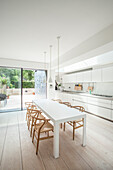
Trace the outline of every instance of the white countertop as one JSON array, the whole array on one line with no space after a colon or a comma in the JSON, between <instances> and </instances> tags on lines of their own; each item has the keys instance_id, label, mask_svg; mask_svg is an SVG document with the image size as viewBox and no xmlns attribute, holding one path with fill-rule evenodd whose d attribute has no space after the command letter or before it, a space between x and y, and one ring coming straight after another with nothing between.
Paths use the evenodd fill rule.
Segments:
<instances>
[{"instance_id":1,"label":"white countertop","mask_svg":"<svg viewBox=\"0 0 113 170\"><path fill-rule=\"evenodd\" d=\"M88 92L79 91L71 90L67 90L60 93L65 93L74 95L78 95L90 97L98 98L108 100L113 100L113 97L109 97L99 96L93 94L89 94Z\"/></svg>"}]
</instances>

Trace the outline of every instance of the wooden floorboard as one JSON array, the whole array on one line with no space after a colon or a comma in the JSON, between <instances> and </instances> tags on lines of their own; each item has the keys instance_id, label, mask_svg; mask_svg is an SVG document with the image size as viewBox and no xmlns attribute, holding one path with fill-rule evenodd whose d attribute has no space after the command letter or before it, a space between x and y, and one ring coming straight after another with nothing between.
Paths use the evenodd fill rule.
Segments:
<instances>
[{"instance_id":1,"label":"wooden floorboard","mask_svg":"<svg viewBox=\"0 0 113 170\"><path fill-rule=\"evenodd\" d=\"M19 123L20 137L21 146L22 158L23 170L43 170L45 169L42 161L39 154L39 156L36 156L35 151L35 147L32 143L29 131L28 132L27 126L24 118L23 123L21 117L22 117L21 113L18 113L19 120L20 124ZM25 119L25 116L24 117Z\"/></svg>"},{"instance_id":2,"label":"wooden floorboard","mask_svg":"<svg viewBox=\"0 0 113 170\"><path fill-rule=\"evenodd\" d=\"M1 165L3 154L5 143L7 131L8 121L8 115L6 114L0 114L0 167Z\"/></svg>"},{"instance_id":3,"label":"wooden floorboard","mask_svg":"<svg viewBox=\"0 0 113 170\"><path fill-rule=\"evenodd\" d=\"M61 156L57 159L54 159L53 154L53 139L48 139L50 140L41 141L40 143L40 147L39 152L43 160L44 166L45 166L47 170L53 169L66 170L68 169L67 165L66 165Z\"/></svg>"},{"instance_id":4,"label":"wooden floorboard","mask_svg":"<svg viewBox=\"0 0 113 170\"><path fill-rule=\"evenodd\" d=\"M6 137L7 130L7 126L5 127L0 127L0 164L1 166L2 159L4 148Z\"/></svg>"},{"instance_id":5,"label":"wooden floorboard","mask_svg":"<svg viewBox=\"0 0 113 170\"><path fill-rule=\"evenodd\" d=\"M4 149L2 161L1 166L3 170L11 170L13 169L22 170L21 156L20 149L20 145L18 131L18 125L11 125L9 126L8 126L6 139Z\"/></svg>"},{"instance_id":6,"label":"wooden floorboard","mask_svg":"<svg viewBox=\"0 0 113 170\"><path fill-rule=\"evenodd\" d=\"M76 150L77 153L80 154L81 157L88 163L91 168L96 169L112 169L113 167L113 158L112 160L113 152L111 156L109 157L107 156L105 150L106 152L106 149L103 146L90 136L89 135L88 128L87 131L87 146L85 147L81 147L80 145L81 135L79 135L83 133L80 133L76 132L75 142L76 144L78 146L75 146L75 144L71 144L71 142L69 142L71 146L74 149L72 150ZM68 129L66 131L65 136L66 134L67 138L70 138L70 134L71 132L68 127ZM110 153L111 152L107 150L109 152L109 155Z\"/></svg>"},{"instance_id":7,"label":"wooden floorboard","mask_svg":"<svg viewBox=\"0 0 113 170\"><path fill-rule=\"evenodd\" d=\"M26 124L25 117L25 111L21 112L4 113L0 114L0 159L1 163L0 170L58 170L92 170L90 169L99 170L113 170L113 123L89 114L87 114L87 143L86 147L81 147L82 139L82 128L77 130L75 133L75 141L72 140L72 127L66 124L66 131L64 132L60 128L60 156L58 159L54 159L53 154L53 139L46 140L40 141L39 148L39 152L37 156L35 155L36 149L36 141L32 145L32 140Z\"/></svg>"}]
</instances>

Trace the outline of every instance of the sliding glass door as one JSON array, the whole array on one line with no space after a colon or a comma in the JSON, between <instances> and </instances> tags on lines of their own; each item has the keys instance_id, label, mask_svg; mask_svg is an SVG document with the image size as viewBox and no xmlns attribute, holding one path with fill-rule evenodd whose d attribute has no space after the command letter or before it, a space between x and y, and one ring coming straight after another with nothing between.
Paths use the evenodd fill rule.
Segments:
<instances>
[{"instance_id":1,"label":"sliding glass door","mask_svg":"<svg viewBox=\"0 0 113 170\"><path fill-rule=\"evenodd\" d=\"M23 83L22 88L23 86L22 91L23 97L22 95L23 99L23 108L25 108L25 102L33 102L31 101L35 99L35 80L34 76L35 74L35 70L27 69L23 69L23 74L22 72L23 76L22 85Z\"/></svg>"},{"instance_id":2,"label":"sliding glass door","mask_svg":"<svg viewBox=\"0 0 113 170\"><path fill-rule=\"evenodd\" d=\"M23 86L22 92L23 94L23 108L25 108L25 102L31 102L35 99L39 99L46 98L46 92L47 94L46 89L47 89L46 80L46 71L44 70L37 70L23 69L23 84L22 82Z\"/></svg>"},{"instance_id":3,"label":"sliding glass door","mask_svg":"<svg viewBox=\"0 0 113 170\"><path fill-rule=\"evenodd\" d=\"M21 110L21 69L14 68L10 68L0 67L0 112L10 111L15 110Z\"/></svg>"},{"instance_id":4,"label":"sliding glass door","mask_svg":"<svg viewBox=\"0 0 113 170\"><path fill-rule=\"evenodd\" d=\"M37 99L46 98L47 89L46 78L46 71L44 70L36 70L17 68L12 68L0 67L0 112L12 111L19 110L23 110L25 107L25 102L32 102L32 100Z\"/></svg>"},{"instance_id":5,"label":"sliding glass door","mask_svg":"<svg viewBox=\"0 0 113 170\"><path fill-rule=\"evenodd\" d=\"M46 98L47 90L47 83L46 85L47 80L46 71L42 70L36 70L35 73L35 88L36 98L39 99L41 98L42 99Z\"/></svg>"}]
</instances>

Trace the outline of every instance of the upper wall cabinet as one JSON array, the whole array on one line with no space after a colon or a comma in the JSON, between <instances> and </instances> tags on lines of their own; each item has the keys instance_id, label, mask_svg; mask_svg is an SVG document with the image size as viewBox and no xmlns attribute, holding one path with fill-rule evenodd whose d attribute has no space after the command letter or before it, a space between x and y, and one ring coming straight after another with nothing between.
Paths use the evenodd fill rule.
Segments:
<instances>
[{"instance_id":1,"label":"upper wall cabinet","mask_svg":"<svg viewBox=\"0 0 113 170\"><path fill-rule=\"evenodd\" d=\"M79 72L81 73L76 73L77 77L77 82L83 82L83 72Z\"/></svg>"},{"instance_id":2,"label":"upper wall cabinet","mask_svg":"<svg viewBox=\"0 0 113 170\"><path fill-rule=\"evenodd\" d=\"M68 83L69 81L69 76L67 75L63 75L62 79L63 77L63 83Z\"/></svg>"},{"instance_id":3,"label":"upper wall cabinet","mask_svg":"<svg viewBox=\"0 0 113 170\"><path fill-rule=\"evenodd\" d=\"M70 74L70 81L68 82L75 83L76 83L77 79L77 77L76 73L72 73L74 74Z\"/></svg>"},{"instance_id":4,"label":"upper wall cabinet","mask_svg":"<svg viewBox=\"0 0 113 170\"><path fill-rule=\"evenodd\" d=\"M91 82L92 80L92 71L87 71L83 72L83 82Z\"/></svg>"},{"instance_id":5,"label":"upper wall cabinet","mask_svg":"<svg viewBox=\"0 0 113 170\"><path fill-rule=\"evenodd\" d=\"M92 70L92 82L101 82L102 81L101 70L102 69L94 69L96 70Z\"/></svg>"},{"instance_id":6,"label":"upper wall cabinet","mask_svg":"<svg viewBox=\"0 0 113 170\"><path fill-rule=\"evenodd\" d=\"M105 82L113 82L113 65L112 67L102 68L102 81Z\"/></svg>"},{"instance_id":7,"label":"upper wall cabinet","mask_svg":"<svg viewBox=\"0 0 113 170\"><path fill-rule=\"evenodd\" d=\"M77 81L75 72L74 74L68 74L63 76L63 83L75 83Z\"/></svg>"},{"instance_id":8,"label":"upper wall cabinet","mask_svg":"<svg viewBox=\"0 0 113 170\"><path fill-rule=\"evenodd\" d=\"M84 82L113 82L113 66L109 67L108 67L100 69L91 70L83 72L75 73L71 74L67 74L63 76L63 83L69 83Z\"/></svg>"}]
</instances>

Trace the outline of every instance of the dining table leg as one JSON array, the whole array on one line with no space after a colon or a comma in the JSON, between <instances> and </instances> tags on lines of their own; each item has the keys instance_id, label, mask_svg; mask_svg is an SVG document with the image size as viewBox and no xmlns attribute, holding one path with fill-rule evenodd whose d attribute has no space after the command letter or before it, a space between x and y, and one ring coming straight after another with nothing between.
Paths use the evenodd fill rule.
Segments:
<instances>
[{"instance_id":1,"label":"dining table leg","mask_svg":"<svg viewBox=\"0 0 113 170\"><path fill-rule=\"evenodd\" d=\"M56 122L54 124L54 136L53 149L53 154L55 158L58 158L59 156L59 124L60 123Z\"/></svg>"},{"instance_id":2,"label":"dining table leg","mask_svg":"<svg viewBox=\"0 0 113 170\"><path fill-rule=\"evenodd\" d=\"M82 145L85 146L86 146L86 114L85 117L83 119L83 138Z\"/></svg>"}]
</instances>

